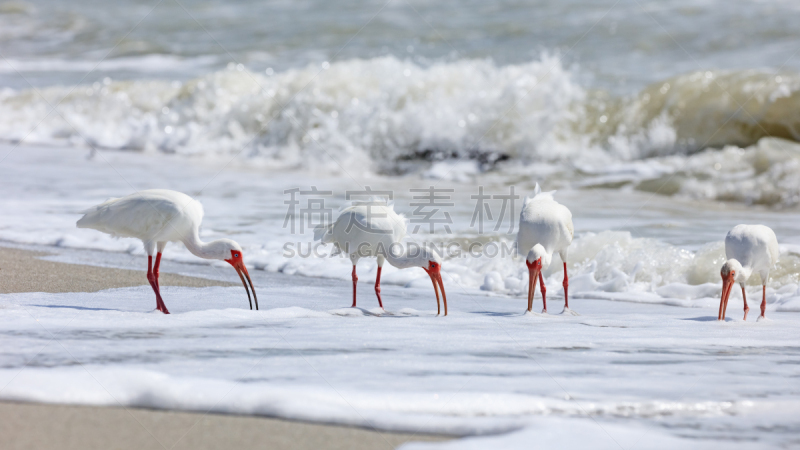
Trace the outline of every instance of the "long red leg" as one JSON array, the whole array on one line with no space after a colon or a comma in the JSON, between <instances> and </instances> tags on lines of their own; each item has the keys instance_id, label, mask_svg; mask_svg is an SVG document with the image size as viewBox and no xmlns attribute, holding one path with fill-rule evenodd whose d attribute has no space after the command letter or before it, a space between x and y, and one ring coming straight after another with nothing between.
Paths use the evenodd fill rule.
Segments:
<instances>
[{"instance_id":1,"label":"long red leg","mask_svg":"<svg viewBox=\"0 0 800 450\"><path fill-rule=\"evenodd\" d=\"M159 274L160 274L159 270L161 258L162 254L159 252L156 256L155 262L153 268L153 272L155 279L155 283L160 293Z\"/></svg>"},{"instance_id":2,"label":"long red leg","mask_svg":"<svg viewBox=\"0 0 800 450\"><path fill-rule=\"evenodd\" d=\"M357 266L353 265L352 277L353 287L353 302L352 307L356 307L356 291L358 278L356 274L356 267Z\"/></svg>"},{"instance_id":3,"label":"long red leg","mask_svg":"<svg viewBox=\"0 0 800 450\"><path fill-rule=\"evenodd\" d=\"M743 285L742 288L742 293L744 305L744 318L742 319L746 321L746 318L749 311L749 308L747 303L745 289Z\"/></svg>"},{"instance_id":4,"label":"long red leg","mask_svg":"<svg viewBox=\"0 0 800 450\"><path fill-rule=\"evenodd\" d=\"M375 291L378 299L379 305L383 310L381 295L380 294L381 291L380 286L380 279L381 275L382 267L378 267L377 272L375 287Z\"/></svg>"},{"instance_id":5,"label":"long red leg","mask_svg":"<svg viewBox=\"0 0 800 450\"><path fill-rule=\"evenodd\" d=\"M154 262L153 272L155 280L156 287L158 290L158 297L161 298L161 308L160 310L166 314L170 314L163 300L160 295L160 286L159 279L160 271L159 271L162 254L161 252L158 252L156 256L155 263Z\"/></svg>"},{"instance_id":6,"label":"long red leg","mask_svg":"<svg viewBox=\"0 0 800 450\"><path fill-rule=\"evenodd\" d=\"M565 300L565 304L564 308L568 310L568 281L567 266L566 262L563 263L564 271L564 279L562 285L564 289Z\"/></svg>"},{"instance_id":7,"label":"long red leg","mask_svg":"<svg viewBox=\"0 0 800 450\"><path fill-rule=\"evenodd\" d=\"M540 288L543 299L543 312L546 312L546 289L542 274L540 271L539 276L539 278Z\"/></svg>"},{"instance_id":8,"label":"long red leg","mask_svg":"<svg viewBox=\"0 0 800 450\"><path fill-rule=\"evenodd\" d=\"M158 289L155 283L155 279L152 268L152 256L148 254L148 263L147 278L156 296L157 305L157 309L160 303L158 299L159 295Z\"/></svg>"},{"instance_id":9,"label":"long red leg","mask_svg":"<svg viewBox=\"0 0 800 450\"><path fill-rule=\"evenodd\" d=\"M157 306L157 310L161 311L166 314L170 314L166 307L161 297L156 275L155 274L152 265L152 256L148 254L148 268L147 277L150 284L153 289L156 296Z\"/></svg>"},{"instance_id":10,"label":"long red leg","mask_svg":"<svg viewBox=\"0 0 800 450\"><path fill-rule=\"evenodd\" d=\"M766 287L764 284L762 287L762 302L760 307L761 311L761 317L765 317L766 301Z\"/></svg>"}]
</instances>

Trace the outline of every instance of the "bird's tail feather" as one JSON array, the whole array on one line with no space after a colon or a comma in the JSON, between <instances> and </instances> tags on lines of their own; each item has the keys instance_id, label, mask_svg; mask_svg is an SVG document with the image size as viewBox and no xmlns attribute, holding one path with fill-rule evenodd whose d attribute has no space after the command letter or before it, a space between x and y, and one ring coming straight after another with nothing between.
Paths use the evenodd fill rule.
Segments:
<instances>
[{"instance_id":1,"label":"bird's tail feather","mask_svg":"<svg viewBox=\"0 0 800 450\"><path fill-rule=\"evenodd\" d=\"M94 225L101 216L103 211L105 211L107 206L116 202L120 198L110 198L98 205L94 206L79 212L85 216L78 220L76 224L77 228L94 228Z\"/></svg>"},{"instance_id":2,"label":"bird's tail feather","mask_svg":"<svg viewBox=\"0 0 800 450\"><path fill-rule=\"evenodd\" d=\"M358 206L386 206L393 209L393 202L386 196L376 195L372 195L365 198L358 198L351 200L349 204L345 204L340 210L343 210L351 207Z\"/></svg>"},{"instance_id":3,"label":"bird's tail feather","mask_svg":"<svg viewBox=\"0 0 800 450\"><path fill-rule=\"evenodd\" d=\"M100 209L112 203L116 202L120 198L108 198L108 199L104 201L104 202L86 209L81 211L78 212L82 214L87 214L98 211Z\"/></svg>"},{"instance_id":4,"label":"bird's tail feather","mask_svg":"<svg viewBox=\"0 0 800 450\"><path fill-rule=\"evenodd\" d=\"M314 241L321 241L322 243L326 243L330 242L326 239L326 236L330 236L334 225L334 223L329 223L331 224L321 225L315 227L314 232Z\"/></svg>"},{"instance_id":5,"label":"bird's tail feather","mask_svg":"<svg viewBox=\"0 0 800 450\"><path fill-rule=\"evenodd\" d=\"M523 204L527 203L528 201L540 196L544 198L548 197L552 199L554 195L557 191L556 190L544 192L542 191L540 186L537 181L534 189L534 193L533 197L529 199L530 198L526 197Z\"/></svg>"}]
</instances>

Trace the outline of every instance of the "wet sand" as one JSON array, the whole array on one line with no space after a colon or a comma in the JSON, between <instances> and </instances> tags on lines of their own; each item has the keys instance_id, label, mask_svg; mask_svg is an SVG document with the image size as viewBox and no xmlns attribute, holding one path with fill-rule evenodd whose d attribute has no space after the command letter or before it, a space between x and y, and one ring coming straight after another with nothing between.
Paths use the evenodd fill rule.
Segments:
<instances>
[{"instance_id":1,"label":"wet sand","mask_svg":"<svg viewBox=\"0 0 800 450\"><path fill-rule=\"evenodd\" d=\"M269 418L111 407L55 405L0 402L0 446L4 449L65 449L141 449L145 448L186 449L253 448L278 450L285 449L392 449L409 440L443 440L447 437L384 432L347 427L296 422ZM147 285L145 272L39 260L48 253L0 247L0 293L43 292L92 292L111 288ZM160 285L196 287L237 285L232 283L161 272Z\"/></svg>"},{"instance_id":2,"label":"wet sand","mask_svg":"<svg viewBox=\"0 0 800 450\"><path fill-rule=\"evenodd\" d=\"M43 292L55 293L72 292L91 292L114 288L148 285L145 271L110 268L47 261L38 258L47 255L47 253L4 247L0 247L0 293ZM165 286L201 287L218 286L235 286L233 283L167 273L162 271L159 277L159 284Z\"/></svg>"},{"instance_id":3,"label":"wet sand","mask_svg":"<svg viewBox=\"0 0 800 450\"><path fill-rule=\"evenodd\" d=\"M393 449L405 442L438 439L430 436L370 431L356 428L304 423L269 418L207 414L127 408L7 403L0 402L0 441L4 450L41 449L79 450L98 449L136 450L161 448L174 450L237 449L303 450L320 449L364 450L371 449Z\"/></svg>"}]
</instances>

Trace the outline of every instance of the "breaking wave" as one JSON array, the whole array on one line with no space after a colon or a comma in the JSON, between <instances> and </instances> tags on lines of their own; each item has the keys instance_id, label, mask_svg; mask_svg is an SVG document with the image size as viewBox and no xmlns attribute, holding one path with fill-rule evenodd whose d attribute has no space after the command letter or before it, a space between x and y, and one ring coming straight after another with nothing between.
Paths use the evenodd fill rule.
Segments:
<instances>
[{"instance_id":1,"label":"breaking wave","mask_svg":"<svg viewBox=\"0 0 800 450\"><path fill-rule=\"evenodd\" d=\"M488 60L463 60L422 66L392 57L352 60L275 73L252 73L241 65L185 82L150 80L117 82L107 78L87 86L0 91L0 139L33 143L87 145L102 148L210 156L236 155L269 168L323 167L338 172L344 167L396 175L426 169L437 161L466 160L475 173L488 170L515 172L535 164L554 164L579 178L574 182L565 177L553 183L612 187L630 183L638 189L703 198L786 205L800 203L800 155L794 142L800 139L800 75L759 70L695 72L655 83L633 96L619 97L583 86L576 70L563 67L558 56L548 55L527 64L499 66ZM765 137L783 138L762 142Z\"/></svg>"}]
</instances>

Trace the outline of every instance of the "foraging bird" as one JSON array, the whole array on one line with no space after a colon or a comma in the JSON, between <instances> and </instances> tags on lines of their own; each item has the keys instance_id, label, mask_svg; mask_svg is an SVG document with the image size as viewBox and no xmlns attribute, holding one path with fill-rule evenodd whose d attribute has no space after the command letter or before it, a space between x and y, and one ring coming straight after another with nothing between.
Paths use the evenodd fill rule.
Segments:
<instances>
[{"instance_id":1,"label":"foraging bird","mask_svg":"<svg viewBox=\"0 0 800 450\"><path fill-rule=\"evenodd\" d=\"M563 285L565 297L564 312L572 314L568 306L567 250L573 239L574 231L571 212L564 206L555 201L553 197L555 191L547 192L542 192L537 182L533 198L526 198L523 203L523 208L520 214L519 229L517 239L517 252L527 251L526 263L529 272L528 295L528 311L532 310L533 297L537 279L541 285L541 291L543 299L543 313L547 313L546 300L546 290L541 271L549 267L554 252L558 252L563 263L564 273Z\"/></svg>"},{"instance_id":2,"label":"foraging bird","mask_svg":"<svg viewBox=\"0 0 800 450\"><path fill-rule=\"evenodd\" d=\"M408 244L405 249L401 243L406 233L406 222L404 217L395 212L393 206L384 201L355 202L343 210L334 223L316 228L314 238L324 244L333 243L335 247L333 255L345 252L352 262L353 302L352 307L356 307L356 290L358 278L356 272L356 265L361 257L376 257L378 266L375 286L375 290L380 307L383 308L381 296L380 281L382 267L385 261L400 269L415 267L422 267L432 280L437 300L437 315L441 312L439 300L439 289L441 289L442 300L444 304L444 315L447 316L447 302L440 271L441 267L441 259L438 254L418 245Z\"/></svg>"},{"instance_id":3,"label":"foraging bird","mask_svg":"<svg viewBox=\"0 0 800 450\"><path fill-rule=\"evenodd\" d=\"M142 191L120 198L112 198L83 212L85 214L77 223L77 228L90 228L119 237L131 237L141 239L148 257L148 267L147 278L156 295L156 309L166 314L169 312L161 297L159 283L159 268L163 250L168 242L182 242L191 253L201 258L224 260L233 266L243 283L252 309L252 304L247 284L250 283L257 310L258 306L255 290L244 263L242 249L238 243L229 239L221 239L206 243L199 239L199 228L204 214L202 204L181 192L159 189ZM153 266L153 254L157 251L155 263Z\"/></svg>"},{"instance_id":4,"label":"foraging bird","mask_svg":"<svg viewBox=\"0 0 800 450\"><path fill-rule=\"evenodd\" d=\"M754 272L759 273L762 283L761 319L765 317L766 299L766 286L771 268L777 263L779 255L779 248L776 236L772 229L763 225L748 225L740 224L729 231L725 239L726 261L722 266L721 273L723 283L718 320L724 320L730 293L734 283L738 282L741 287L744 304L744 320L746 320L749 309L746 299L745 288L745 283Z\"/></svg>"}]
</instances>

